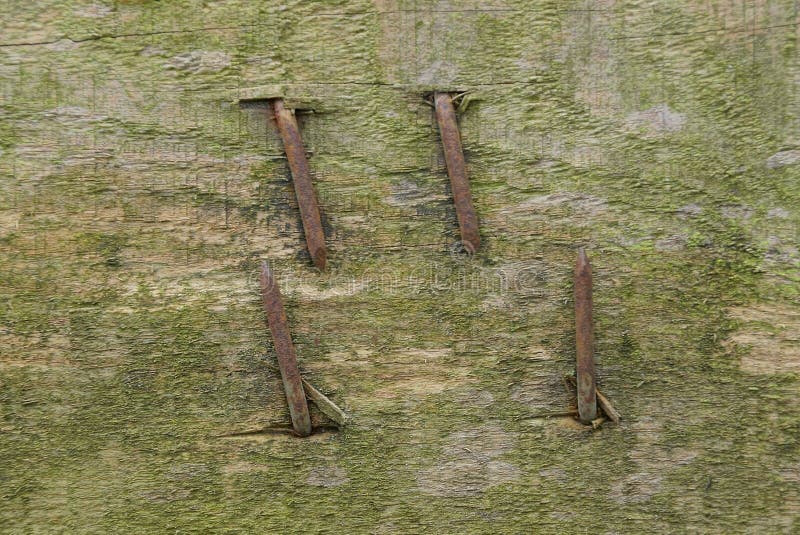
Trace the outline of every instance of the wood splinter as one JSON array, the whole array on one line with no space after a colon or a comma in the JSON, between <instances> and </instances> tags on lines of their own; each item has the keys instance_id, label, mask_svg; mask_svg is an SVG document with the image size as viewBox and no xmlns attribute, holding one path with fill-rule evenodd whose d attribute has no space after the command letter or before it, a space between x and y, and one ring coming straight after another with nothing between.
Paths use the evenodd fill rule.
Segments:
<instances>
[{"instance_id":1,"label":"wood splinter","mask_svg":"<svg viewBox=\"0 0 800 535\"><path fill-rule=\"evenodd\" d=\"M606 420L607 420L605 416L600 416L591 422L593 429L599 429Z\"/></svg>"},{"instance_id":2,"label":"wood splinter","mask_svg":"<svg viewBox=\"0 0 800 535\"><path fill-rule=\"evenodd\" d=\"M332 420L340 426L344 426L348 418L347 414L330 400L330 399L314 387L306 380L302 378L302 383L304 387L307 398L315 403L322 413Z\"/></svg>"},{"instance_id":3,"label":"wood splinter","mask_svg":"<svg viewBox=\"0 0 800 535\"><path fill-rule=\"evenodd\" d=\"M610 420L616 424L620 424L621 416L617 410L613 406L606 396L601 393L599 389L596 390L598 403L601 408L605 414Z\"/></svg>"}]
</instances>

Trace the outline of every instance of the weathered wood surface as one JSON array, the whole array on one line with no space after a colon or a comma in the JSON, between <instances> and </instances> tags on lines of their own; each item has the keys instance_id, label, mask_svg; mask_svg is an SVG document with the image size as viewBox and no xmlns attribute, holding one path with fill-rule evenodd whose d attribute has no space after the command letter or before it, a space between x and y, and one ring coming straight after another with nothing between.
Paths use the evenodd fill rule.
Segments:
<instances>
[{"instance_id":1,"label":"weathered wood surface","mask_svg":"<svg viewBox=\"0 0 800 535\"><path fill-rule=\"evenodd\" d=\"M800 114L797 5L791 1L751 2L289 2L31 2L4 2L0 50L0 530L11 533L73 532L464 533L793 533L800 529L800 330L798 228L800 221ZM301 369L312 383L350 415L348 427L298 439L280 431L290 425L280 379L259 304L257 263L264 257L279 271ZM594 432L566 418L529 418L570 408L561 377L574 369L571 268L577 246L586 246L593 258L597 381L625 418ZM326 225L330 271L321 275L310 267L280 140L262 108L238 108L238 97L278 91L293 106L315 109L299 116ZM421 96L432 89L469 91L460 111L461 131L483 247L473 259L450 253L458 232L432 109Z\"/></svg>"}]
</instances>

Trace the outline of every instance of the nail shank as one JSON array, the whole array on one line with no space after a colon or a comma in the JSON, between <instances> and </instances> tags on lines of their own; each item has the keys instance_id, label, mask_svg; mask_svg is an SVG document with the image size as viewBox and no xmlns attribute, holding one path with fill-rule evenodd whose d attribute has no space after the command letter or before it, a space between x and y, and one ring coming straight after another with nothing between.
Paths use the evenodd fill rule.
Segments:
<instances>
[{"instance_id":1,"label":"nail shank","mask_svg":"<svg viewBox=\"0 0 800 535\"><path fill-rule=\"evenodd\" d=\"M574 293L575 303L577 373L577 396L579 417L582 423L589 424L597 417L596 382L596 375L593 354L592 295L592 278L591 265L584 249L580 249L575 268Z\"/></svg>"},{"instance_id":2,"label":"nail shank","mask_svg":"<svg viewBox=\"0 0 800 535\"><path fill-rule=\"evenodd\" d=\"M466 171L466 167L452 97L449 93L434 93L435 111L442 141L446 165L451 185L462 242L469 252L476 252L480 245L480 241L477 216L472 201L471 193Z\"/></svg>"},{"instance_id":3,"label":"nail shank","mask_svg":"<svg viewBox=\"0 0 800 535\"><path fill-rule=\"evenodd\" d=\"M298 368L296 355L291 338L279 288L267 263L262 262L260 282L263 305L276 350L280 370L294 430L300 436L308 436L311 432L311 422L301 376Z\"/></svg>"},{"instance_id":4,"label":"nail shank","mask_svg":"<svg viewBox=\"0 0 800 535\"><path fill-rule=\"evenodd\" d=\"M292 175L294 187L302 219L308 250L316 267L321 270L325 270L327 258L327 252L317 199L311 180L309 167L299 129L294 114L286 107L282 99L272 99L270 103L282 141Z\"/></svg>"}]
</instances>

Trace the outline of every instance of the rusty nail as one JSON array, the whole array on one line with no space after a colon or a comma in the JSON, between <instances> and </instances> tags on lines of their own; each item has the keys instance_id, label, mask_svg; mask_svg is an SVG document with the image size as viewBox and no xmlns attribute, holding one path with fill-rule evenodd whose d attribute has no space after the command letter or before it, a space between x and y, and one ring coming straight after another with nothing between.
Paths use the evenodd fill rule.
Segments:
<instances>
[{"instance_id":1,"label":"rusty nail","mask_svg":"<svg viewBox=\"0 0 800 535\"><path fill-rule=\"evenodd\" d=\"M480 245L477 216L473 206L455 111L451 94L447 93L435 92L434 97L436 115L443 146L446 165L450 181L463 245L470 252L476 252Z\"/></svg>"},{"instance_id":2,"label":"rusty nail","mask_svg":"<svg viewBox=\"0 0 800 535\"><path fill-rule=\"evenodd\" d=\"M327 253L319 209L302 140L294 114L285 105L283 99L277 98L270 101L271 107L284 147L292 175L294 187L300 211L308 249L314 264L320 271L326 268Z\"/></svg>"},{"instance_id":3,"label":"rusty nail","mask_svg":"<svg viewBox=\"0 0 800 535\"><path fill-rule=\"evenodd\" d=\"M575 269L574 286L576 331L577 379L577 396L579 417L582 423L589 424L597 418L596 381L596 375L593 357L592 293L592 279L591 266L585 251L582 247L578 253Z\"/></svg>"},{"instance_id":4,"label":"rusty nail","mask_svg":"<svg viewBox=\"0 0 800 535\"><path fill-rule=\"evenodd\" d=\"M263 306L267 316L267 320L273 339L294 430L300 436L308 436L311 432L311 423L305 394L294 348L291 338L279 288L267 263L262 261L260 282Z\"/></svg>"}]
</instances>

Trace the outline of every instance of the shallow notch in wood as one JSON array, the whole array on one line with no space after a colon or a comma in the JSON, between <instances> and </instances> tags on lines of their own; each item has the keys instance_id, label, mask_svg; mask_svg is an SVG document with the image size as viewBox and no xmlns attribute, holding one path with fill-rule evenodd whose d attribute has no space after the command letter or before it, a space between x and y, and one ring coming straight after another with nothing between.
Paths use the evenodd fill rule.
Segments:
<instances>
[{"instance_id":1,"label":"shallow notch in wood","mask_svg":"<svg viewBox=\"0 0 800 535\"><path fill-rule=\"evenodd\" d=\"M332 420L340 426L344 426L348 418L347 414L335 404L327 397L309 383L306 379L302 379L303 384L307 398L315 403L322 413Z\"/></svg>"},{"instance_id":2,"label":"shallow notch in wood","mask_svg":"<svg viewBox=\"0 0 800 535\"><path fill-rule=\"evenodd\" d=\"M296 112L301 112L305 114L316 114L334 112L349 104L349 99L343 97L335 98L310 95L304 92L300 94L289 85L266 85L240 88L232 93L232 100L244 109L267 107L270 101L276 99L282 99L288 108Z\"/></svg>"}]
</instances>

